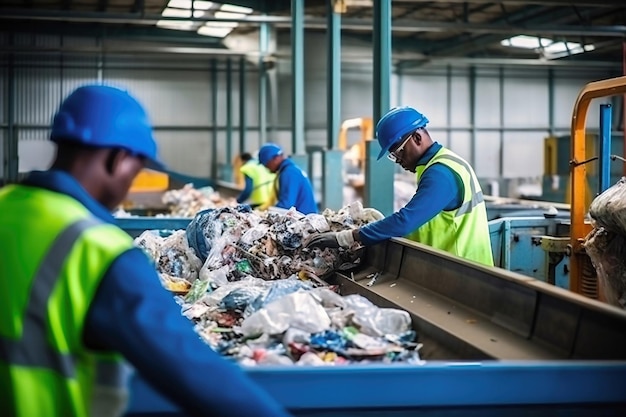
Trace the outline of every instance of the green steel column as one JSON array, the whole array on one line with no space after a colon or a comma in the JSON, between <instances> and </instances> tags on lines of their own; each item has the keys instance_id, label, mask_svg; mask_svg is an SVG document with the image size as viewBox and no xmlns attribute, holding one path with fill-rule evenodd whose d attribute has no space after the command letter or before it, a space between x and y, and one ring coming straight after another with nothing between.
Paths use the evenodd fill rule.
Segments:
<instances>
[{"instance_id":1,"label":"green steel column","mask_svg":"<svg viewBox=\"0 0 626 417\"><path fill-rule=\"evenodd\" d=\"M548 90L549 110L548 108L549 114L549 135L554 137L555 131L555 94L554 75L554 71L551 67L548 70Z\"/></svg>"},{"instance_id":2,"label":"green steel column","mask_svg":"<svg viewBox=\"0 0 626 417\"><path fill-rule=\"evenodd\" d=\"M452 69L449 63L446 68L446 129L447 147L453 150L452 137L452 80Z\"/></svg>"},{"instance_id":3,"label":"green steel column","mask_svg":"<svg viewBox=\"0 0 626 417\"><path fill-rule=\"evenodd\" d=\"M259 101L258 105L259 127L259 147L263 144L267 142L267 74L264 62L265 55L269 47L269 28L267 23L261 23L259 27L259 78L259 92L258 97Z\"/></svg>"},{"instance_id":4,"label":"green steel column","mask_svg":"<svg viewBox=\"0 0 626 417\"><path fill-rule=\"evenodd\" d=\"M303 23L304 15L304 4L303 0L291 0L292 23L291 34L291 42L292 62L291 64L292 74L292 153L291 158L295 163L312 177L312 173L309 170L309 161L306 152L306 146L304 132L304 52L304 44L303 40L304 34L304 27Z\"/></svg>"},{"instance_id":5,"label":"green steel column","mask_svg":"<svg viewBox=\"0 0 626 417\"><path fill-rule=\"evenodd\" d=\"M499 69L499 177L502 178L504 177L504 127L505 123L504 112L505 112L504 105L504 70L502 66Z\"/></svg>"},{"instance_id":6,"label":"green steel column","mask_svg":"<svg viewBox=\"0 0 626 417\"><path fill-rule=\"evenodd\" d=\"M469 72L469 83L470 81L469 89L470 123L470 161L471 166L476 166L476 69L472 66Z\"/></svg>"},{"instance_id":7,"label":"green steel column","mask_svg":"<svg viewBox=\"0 0 626 417\"><path fill-rule=\"evenodd\" d=\"M232 181L232 162L233 158L232 149L232 129L233 131L232 121L232 62L231 58L227 58L226 63L226 160L222 168L221 179L225 181Z\"/></svg>"},{"instance_id":8,"label":"green steel column","mask_svg":"<svg viewBox=\"0 0 626 417\"><path fill-rule=\"evenodd\" d=\"M5 140L4 155L4 179L6 183L13 183L18 181L18 135L15 126L15 87L14 64L14 59L13 54L10 54L9 61L7 87L7 118L8 124L7 135ZM12 43L12 36L10 42Z\"/></svg>"},{"instance_id":9,"label":"green steel column","mask_svg":"<svg viewBox=\"0 0 626 417\"><path fill-rule=\"evenodd\" d=\"M327 96L327 149L323 154L322 195L322 209L327 208L335 210L340 209L343 205L343 179L338 181L338 176L342 171L341 158L337 158L338 148L337 150L341 113L341 16L334 9L335 1L327 1L327 8Z\"/></svg>"},{"instance_id":10,"label":"green steel column","mask_svg":"<svg viewBox=\"0 0 626 417\"><path fill-rule=\"evenodd\" d=\"M373 89L373 120L375 124L390 108L391 47L391 0L382 0L374 2L374 20L373 36L374 44L374 66ZM366 143L364 206L378 208L385 216L394 212L394 177L395 165L388 160L375 161L381 148L375 139Z\"/></svg>"},{"instance_id":11,"label":"green steel column","mask_svg":"<svg viewBox=\"0 0 626 417\"><path fill-rule=\"evenodd\" d=\"M293 82L292 91L292 154L301 155L305 154L304 121L304 52L304 44L303 40L304 34L304 26L303 22L304 16L304 4L303 0L291 0L292 26L291 30L292 68L292 78Z\"/></svg>"},{"instance_id":12,"label":"green steel column","mask_svg":"<svg viewBox=\"0 0 626 417\"><path fill-rule=\"evenodd\" d=\"M246 152L248 151L246 141L246 131L247 127L246 122L246 59L242 56L239 62L239 153Z\"/></svg>"},{"instance_id":13,"label":"green steel column","mask_svg":"<svg viewBox=\"0 0 626 417\"><path fill-rule=\"evenodd\" d=\"M218 90L217 67L217 60L212 58L210 67L211 85L211 117L212 131L211 174L211 178L214 180L218 179L218 161L217 157L218 147L218 128L217 123Z\"/></svg>"}]
</instances>

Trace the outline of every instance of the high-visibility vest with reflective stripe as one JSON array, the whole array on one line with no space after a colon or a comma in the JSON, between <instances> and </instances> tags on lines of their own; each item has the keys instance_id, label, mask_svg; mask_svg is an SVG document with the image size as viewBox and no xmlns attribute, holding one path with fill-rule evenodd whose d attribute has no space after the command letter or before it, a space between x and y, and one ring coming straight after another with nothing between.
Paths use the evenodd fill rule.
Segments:
<instances>
[{"instance_id":1,"label":"high-visibility vest with reflective stripe","mask_svg":"<svg viewBox=\"0 0 626 417\"><path fill-rule=\"evenodd\" d=\"M441 148L425 166L418 167L417 174L418 188L419 181L425 170L437 162L443 164L454 170L463 181L464 189L464 195L463 202L460 208L450 211L443 211L406 237L410 239L492 267L493 261L485 202L480 185L472 168L465 160L446 148Z\"/></svg>"},{"instance_id":2,"label":"high-visibility vest with reflective stripe","mask_svg":"<svg viewBox=\"0 0 626 417\"><path fill-rule=\"evenodd\" d=\"M42 189L18 185L10 185L0 189L0 293L4 294L0 308L0 416L93 416L100 387L119 389L124 383L120 356L113 352L97 353L87 349L82 341L86 314L102 277L114 259L133 245L132 239L119 228L94 218L86 208L69 196Z\"/></svg>"},{"instance_id":3,"label":"high-visibility vest with reflective stripe","mask_svg":"<svg viewBox=\"0 0 626 417\"><path fill-rule=\"evenodd\" d=\"M249 199L250 203L254 205L260 205L266 203L271 197L275 174L271 173L267 168L256 161L247 161L240 169L241 173L248 176L253 181L253 189Z\"/></svg>"}]
</instances>

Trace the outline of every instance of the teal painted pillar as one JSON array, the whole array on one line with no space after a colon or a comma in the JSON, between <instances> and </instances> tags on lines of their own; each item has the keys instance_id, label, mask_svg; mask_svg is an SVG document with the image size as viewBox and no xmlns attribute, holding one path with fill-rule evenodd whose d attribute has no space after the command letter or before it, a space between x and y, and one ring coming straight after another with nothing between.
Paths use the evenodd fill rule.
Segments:
<instances>
[{"instance_id":1,"label":"teal painted pillar","mask_svg":"<svg viewBox=\"0 0 626 417\"><path fill-rule=\"evenodd\" d=\"M305 112L304 105L304 44L303 40L304 34L304 0L291 0L292 25L291 32L292 78L293 82L292 89L292 153L295 155L305 155L304 121Z\"/></svg>"},{"instance_id":2,"label":"teal painted pillar","mask_svg":"<svg viewBox=\"0 0 626 417\"><path fill-rule=\"evenodd\" d=\"M310 176L311 182L313 185L313 179L309 170L309 159L306 153L306 147L304 131L304 117L305 113L304 94L304 26L303 22L304 18L304 0L291 0L292 27L291 29L292 81L292 154L290 159L305 172Z\"/></svg>"},{"instance_id":3,"label":"teal painted pillar","mask_svg":"<svg viewBox=\"0 0 626 417\"><path fill-rule=\"evenodd\" d=\"M14 64L14 58L12 53L9 57L8 77L7 81L8 85L7 94L7 119L8 125L6 138L4 142L4 181L7 183L15 183L18 179L19 170L18 149L19 147L17 129L15 129L15 87ZM13 38L11 35L10 43L13 44Z\"/></svg>"},{"instance_id":4,"label":"teal painted pillar","mask_svg":"<svg viewBox=\"0 0 626 417\"><path fill-rule=\"evenodd\" d=\"M328 208L334 210L340 210L343 206L343 191L342 164L344 153L344 151L338 150L324 150L322 164L323 172L323 187L324 192L322 209Z\"/></svg>"},{"instance_id":5,"label":"teal painted pillar","mask_svg":"<svg viewBox=\"0 0 626 417\"><path fill-rule=\"evenodd\" d=\"M476 69L472 66L469 71L469 89L470 123L470 162L471 167L476 165Z\"/></svg>"},{"instance_id":6,"label":"teal painted pillar","mask_svg":"<svg viewBox=\"0 0 626 417\"><path fill-rule=\"evenodd\" d=\"M268 78L264 62L265 56L269 48L269 28L267 23L261 23L259 27L259 70L258 114L259 122L259 148L265 143L267 142L267 100L268 88L267 84Z\"/></svg>"},{"instance_id":7,"label":"teal painted pillar","mask_svg":"<svg viewBox=\"0 0 626 417\"><path fill-rule=\"evenodd\" d=\"M233 158L232 143L233 138L232 107L232 62L231 58L227 58L226 63L226 160L221 169L221 179L225 181L232 181L232 162Z\"/></svg>"},{"instance_id":8,"label":"teal painted pillar","mask_svg":"<svg viewBox=\"0 0 626 417\"><path fill-rule=\"evenodd\" d=\"M374 43L373 114L373 120L375 124L390 108L391 47L391 0L381 0L375 2L373 7L374 19L373 37ZM376 140L366 142L365 181L363 206L368 207L374 207L387 216L394 212L394 179L395 165L387 160L376 161L376 158L381 148Z\"/></svg>"},{"instance_id":9,"label":"teal painted pillar","mask_svg":"<svg viewBox=\"0 0 626 417\"><path fill-rule=\"evenodd\" d=\"M306 173L310 176L311 182L313 185L313 182L309 169L310 168L308 155L304 154L298 154L300 155L292 154L290 157L291 160Z\"/></svg>"},{"instance_id":10,"label":"teal painted pillar","mask_svg":"<svg viewBox=\"0 0 626 417\"><path fill-rule=\"evenodd\" d=\"M246 112L246 59L242 56L239 62L239 153L248 152L246 141L246 131L247 127Z\"/></svg>"},{"instance_id":11,"label":"teal painted pillar","mask_svg":"<svg viewBox=\"0 0 626 417\"><path fill-rule=\"evenodd\" d=\"M211 89L211 122L212 126L211 167L211 178L214 180L218 178L218 161L217 157L218 147L218 123L217 119L218 95L217 62L216 59L212 59L210 67Z\"/></svg>"},{"instance_id":12,"label":"teal painted pillar","mask_svg":"<svg viewBox=\"0 0 626 417\"><path fill-rule=\"evenodd\" d=\"M333 1L327 1L327 8L327 125L327 150L323 153L322 162L323 167L322 184L322 209L329 208L335 210L340 209L343 205L343 194L342 159L337 157L338 136L341 122L341 21L340 14L334 12Z\"/></svg>"}]
</instances>

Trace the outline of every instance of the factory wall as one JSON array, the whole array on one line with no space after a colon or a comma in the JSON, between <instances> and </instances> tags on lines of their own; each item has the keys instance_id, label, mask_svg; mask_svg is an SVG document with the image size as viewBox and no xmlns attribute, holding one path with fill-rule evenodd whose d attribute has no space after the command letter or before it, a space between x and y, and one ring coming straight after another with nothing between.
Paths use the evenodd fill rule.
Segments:
<instances>
[{"instance_id":1,"label":"factory wall","mask_svg":"<svg viewBox=\"0 0 626 417\"><path fill-rule=\"evenodd\" d=\"M54 52L55 48L74 50L97 47L99 40L56 36L14 34L10 39L14 48L24 47L23 51L10 56L7 52L0 54L0 139L1 173L5 171L5 152L9 129L9 107L14 114L12 126L19 141L20 171L46 167L54 150L46 140L52 115L62 98L77 86L89 82L101 82L127 88L145 104L155 127L155 134L164 159L172 169L196 176L208 177L212 171L214 127L212 105L211 58L176 54L146 54L138 57L115 53ZM399 69L391 78L391 105L413 105L428 116L433 137L471 161L481 178L516 178L541 176L543 168L543 139L550 134L569 134L572 107L580 88L591 81L618 75L605 70L565 67L472 67L460 62L447 65L432 64ZM325 34L308 32L305 38L305 136L307 146L328 147L329 139L326 130L327 96ZM372 115L372 44L358 39L343 39L342 44L341 119ZM227 134L228 91L225 68L226 57L218 57L216 123L218 171L240 152L239 125L239 58L232 58L230 106L232 132ZM268 73L267 139L278 142L291 152L291 66L288 58L281 58ZM255 151L260 145L259 118L259 75L256 66L248 63L245 81L246 123L245 151ZM591 130L598 128L598 103L610 101L606 99L592 103L587 126ZM288 34L278 37L278 56L289 54L290 40ZM8 84L11 77L14 87L14 106L8 104ZM53 52L28 54L26 50L39 48ZM9 36L0 34L0 45L9 45ZM350 133L350 142L358 140L358 134Z\"/></svg>"}]
</instances>

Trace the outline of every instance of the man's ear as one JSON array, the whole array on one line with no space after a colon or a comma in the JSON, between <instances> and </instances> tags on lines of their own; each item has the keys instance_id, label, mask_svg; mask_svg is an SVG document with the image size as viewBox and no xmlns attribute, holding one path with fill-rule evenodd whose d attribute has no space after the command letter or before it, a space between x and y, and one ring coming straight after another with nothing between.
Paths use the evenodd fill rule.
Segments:
<instances>
[{"instance_id":1,"label":"man's ear","mask_svg":"<svg viewBox=\"0 0 626 417\"><path fill-rule=\"evenodd\" d=\"M116 167L120 163L124 156L125 152L120 149L110 149L105 161L105 168L108 174L113 174Z\"/></svg>"}]
</instances>

